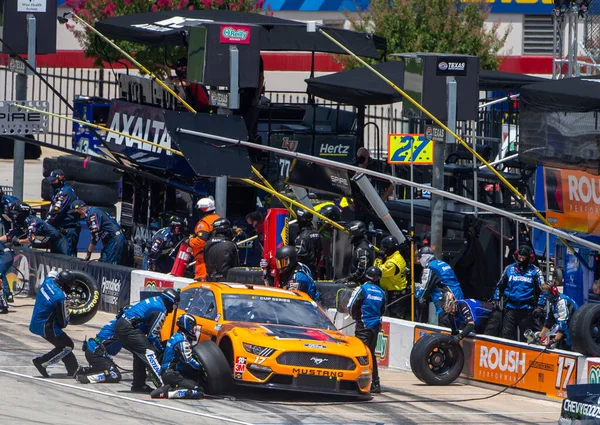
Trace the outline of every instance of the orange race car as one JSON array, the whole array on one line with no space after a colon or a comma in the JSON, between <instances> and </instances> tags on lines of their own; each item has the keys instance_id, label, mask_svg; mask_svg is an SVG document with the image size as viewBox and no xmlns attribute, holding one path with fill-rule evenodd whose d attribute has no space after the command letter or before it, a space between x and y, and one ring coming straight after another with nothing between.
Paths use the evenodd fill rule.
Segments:
<instances>
[{"instance_id":1,"label":"orange race car","mask_svg":"<svg viewBox=\"0 0 600 425\"><path fill-rule=\"evenodd\" d=\"M242 385L301 391L355 395L366 395L370 392L372 367L369 349L358 339L339 332L323 311L304 293L263 286L220 283L193 283L182 289L179 308L168 316L162 329L162 340L167 340L174 330L173 318L186 312L195 316L200 332L198 347L212 345L202 341L213 340L222 352L235 383ZM215 367L221 363L210 362ZM204 364L208 370L213 366Z\"/></svg>"}]
</instances>

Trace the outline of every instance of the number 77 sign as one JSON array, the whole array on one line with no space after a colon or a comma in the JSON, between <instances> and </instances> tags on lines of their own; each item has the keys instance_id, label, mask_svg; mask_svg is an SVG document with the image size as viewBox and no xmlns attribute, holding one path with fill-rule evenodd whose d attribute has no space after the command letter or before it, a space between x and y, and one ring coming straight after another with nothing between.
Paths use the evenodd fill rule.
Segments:
<instances>
[{"instance_id":1,"label":"number 77 sign","mask_svg":"<svg viewBox=\"0 0 600 425\"><path fill-rule=\"evenodd\" d=\"M399 164L410 165L411 163L417 165L429 165L433 164L433 141L425 138L423 134L388 134L388 163L393 164Z\"/></svg>"}]
</instances>

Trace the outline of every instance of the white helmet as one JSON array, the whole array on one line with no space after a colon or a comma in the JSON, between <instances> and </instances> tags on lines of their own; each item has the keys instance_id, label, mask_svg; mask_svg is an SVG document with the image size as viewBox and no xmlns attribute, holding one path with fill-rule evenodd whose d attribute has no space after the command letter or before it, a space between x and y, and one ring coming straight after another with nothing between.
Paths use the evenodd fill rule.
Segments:
<instances>
[{"instance_id":1,"label":"white helmet","mask_svg":"<svg viewBox=\"0 0 600 425\"><path fill-rule=\"evenodd\" d=\"M209 198L202 198L197 202L196 207L205 213L214 211L215 209L215 204L213 199Z\"/></svg>"}]
</instances>

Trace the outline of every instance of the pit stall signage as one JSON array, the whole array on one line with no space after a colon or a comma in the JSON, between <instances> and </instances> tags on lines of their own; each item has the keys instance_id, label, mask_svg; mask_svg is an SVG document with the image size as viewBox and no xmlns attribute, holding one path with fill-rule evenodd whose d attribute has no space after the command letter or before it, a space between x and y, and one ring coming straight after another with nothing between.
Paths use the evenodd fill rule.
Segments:
<instances>
[{"instance_id":1,"label":"pit stall signage","mask_svg":"<svg viewBox=\"0 0 600 425\"><path fill-rule=\"evenodd\" d=\"M388 134L388 164L417 165L429 165L433 164L434 145L432 140L426 138L424 134Z\"/></svg>"},{"instance_id":2,"label":"pit stall signage","mask_svg":"<svg viewBox=\"0 0 600 425\"><path fill-rule=\"evenodd\" d=\"M478 381L513 387L543 394L553 398L565 398L567 394L567 385L577 384L577 362L581 356L562 351L548 351L541 354L543 347L529 346L517 343L502 342L482 337L478 337L474 339L466 339L461 343L465 356L465 363L461 376ZM427 333L438 333L438 331L420 326L414 326L414 342ZM525 374L517 384L514 383Z\"/></svg>"}]
</instances>

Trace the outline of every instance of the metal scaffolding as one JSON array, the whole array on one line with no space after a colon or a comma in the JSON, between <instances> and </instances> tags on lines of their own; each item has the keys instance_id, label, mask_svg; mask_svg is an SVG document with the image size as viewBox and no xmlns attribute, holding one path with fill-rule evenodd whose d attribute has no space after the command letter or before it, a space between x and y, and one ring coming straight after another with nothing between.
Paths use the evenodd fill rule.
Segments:
<instances>
[{"instance_id":1,"label":"metal scaffolding","mask_svg":"<svg viewBox=\"0 0 600 425\"><path fill-rule=\"evenodd\" d=\"M589 70L584 74L591 74L590 70L599 70L600 66L587 51L579 39L579 19L586 20L588 15L588 8L591 0L555 0L555 7L553 10L553 79L576 77L580 76L582 67ZM586 60L580 60L579 56L580 46L582 51L586 55ZM565 53L565 39L566 41L566 56Z\"/></svg>"}]
</instances>

